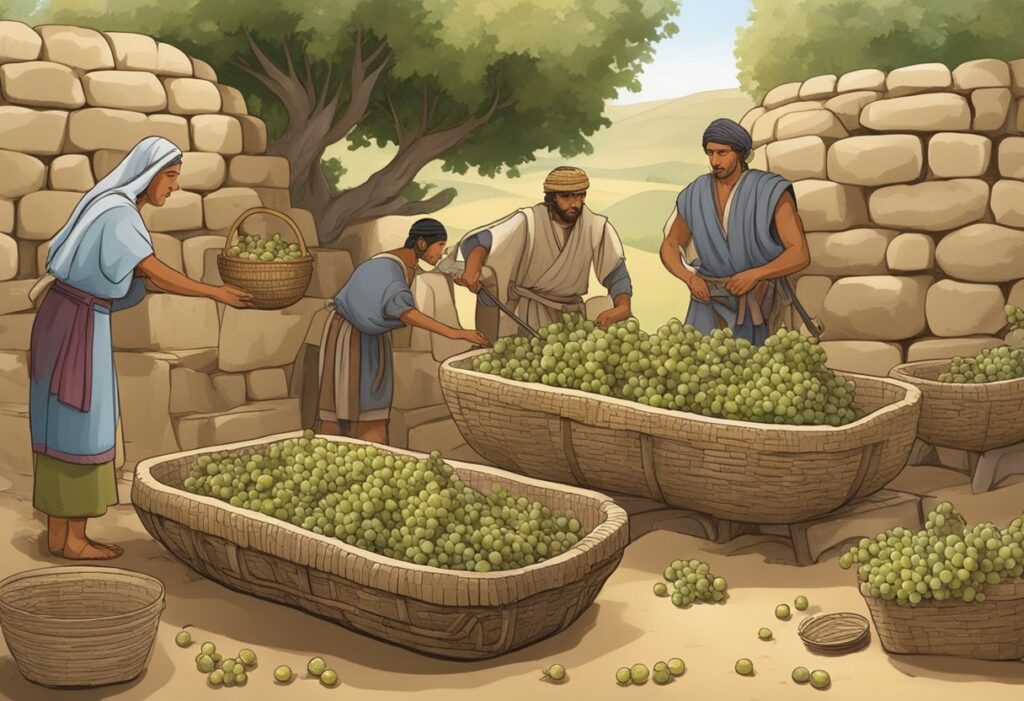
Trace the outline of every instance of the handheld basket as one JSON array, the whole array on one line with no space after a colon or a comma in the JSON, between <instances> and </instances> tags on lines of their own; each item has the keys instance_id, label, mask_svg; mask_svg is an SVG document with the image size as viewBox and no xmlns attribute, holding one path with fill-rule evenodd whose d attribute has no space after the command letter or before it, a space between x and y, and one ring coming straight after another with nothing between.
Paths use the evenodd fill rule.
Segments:
<instances>
[{"instance_id":1,"label":"handheld basket","mask_svg":"<svg viewBox=\"0 0 1024 701\"><path fill-rule=\"evenodd\" d=\"M217 258L219 272L224 282L247 291L253 295L253 306L258 309L280 309L298 302L304 295L312 276L313 263L297 224L285 214L269 208L257 207L245 211L235 220L225 241L224 251ZM226 254L237 235L243 221L254 214L266 214L278 217L289 225L297 241L302 255L297 260L275 261L255 261L230 257Z\"/></svg>"}]
</instances>

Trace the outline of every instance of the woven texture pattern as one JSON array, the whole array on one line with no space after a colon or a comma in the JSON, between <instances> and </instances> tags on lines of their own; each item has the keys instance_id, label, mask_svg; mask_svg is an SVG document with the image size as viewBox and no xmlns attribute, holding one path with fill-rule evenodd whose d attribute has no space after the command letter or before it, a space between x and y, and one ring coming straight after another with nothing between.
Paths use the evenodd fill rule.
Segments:
<instances>
[{"instance_id":1,"label":"woven texture pattern","mask_svg":"<svg viewBox=\"0 0 1024 701\"><path fill-rule=\"evenodd\" d=\"M0 622L6 642L21 673L30 680L46 686L98 686L129 681L142 673L150 653L165 604L164 587L160 581L144 574L115 568L114 567L53 567L16 574L0 582Z\"/></svg>"},{"instance_id":2,"label":"woven texture pattern","mask_svg":"<svg viewBox=\"0 0 1024 701\"><path fill-rule=\"evenodd\" d=\"M923 361L898 365L890 371L890 377L916 386L922 394L921 413L918 429L920 439L930 444L948 448L980 452L1011 445L1024 441L1024 378L980 384L965 384L937 382L938 375L950 369L950 359Z\"/></svg>"},{"instance_id":3,"label":"woven texture pattern","mask_svg":"<svg viewBox=\"0 0 1024 701\"><path fill-rule=\"evenodd\" d=\"M487 494L496 485L560 511L572 509L588 534L563 555L529 567L505 572L473 573L425 567L388 558L278 520L180 489L194 460L201 454L261 445L302 435L292 433L154 458L139 464L131 498L146 529L175 555L198 572L233 589L298 608L373 637L426 654L453 659L487 659L528 645L565 629L588 608L618 564L628 540L628 515L604 495L510 475L499 470L449 461L466 484ZM381 446L391 452L419 456L423 454ZM366 443L345 437L344 443Z\"/></svg>"},{"instance_id":4,"label":"woven texture pattern","mask_svg":"<svg viewBox=\"0 0 1024 701\"><path fill-rule=\"evenodd\" d=\"M988 660L1006 660L1024 658L1024 579L1018 578L995 585L985 585L985 603L955 601L923 602L916 607L904 606L873 597L866 597L867 604L883 647L890 653L947 655Z\"/></svg>"},{"instance_id":5,"label":"woven texture pattern","mask_svg":"<svg viewBox=\"0 0 1024 701\"><path fill-rule=\"evenodd\" d=\"M537 478L648 498L730 520L762 524L793 523L821 516L856 498L873 494L894 478L905 466L916 434L920 395L915 387L886 378L838 373L857 382L857 404L871 414L845 427L802 427L747 423L666 410L584 392L515 381L471 370L473 356L487 351L471 351L443 362L439 372L444 396L461 433L476 452L500 467Z\"/></svg>"},{"instance_id":6,"label":"woven texture pattern","mask_svg":"<svg viewBox=\"0 0 1024 701\"><path fill-rule=\"evenodd\" d=\"M814 651L826 653L845 653L861 648L869 641L870 629L866 618L858 614L847 612L836 613L813 616L802 621L798 627L798 634L808 648Z\"/></svg>"}]
</instances>

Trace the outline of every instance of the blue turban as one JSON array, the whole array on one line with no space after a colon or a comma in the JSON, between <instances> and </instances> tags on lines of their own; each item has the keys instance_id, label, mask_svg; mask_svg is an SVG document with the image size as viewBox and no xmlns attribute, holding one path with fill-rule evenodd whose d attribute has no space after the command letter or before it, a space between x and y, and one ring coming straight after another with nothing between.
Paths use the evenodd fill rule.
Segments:
<instances>
[{"instance_id":1,"label":"blue turban","mask_svg":"<svg viewBox=\"0 0 1024 701\"><path fill-rule=\"evenodd\" d=\"M749 133L739 123L727 118L720 118L715 120L708 126L703 135L702 143L705 148L709 142L727 144L733 147L745 161L752 148L752 139Z\"/></svg>"},{"instance_id":2,"label":"blue turban","mask_svg":"<svg viewBox=\"0 0 1024 701\"><path fill-rule=\"evenodd\" d=\"M415 248L417 238L424 238L428 246L440 241L447 241L448 236L444 225L440 222L431 218L423 218L415 222L410 229L407 240L403 246L407 248Z\"/></svg>"}]
</instances>

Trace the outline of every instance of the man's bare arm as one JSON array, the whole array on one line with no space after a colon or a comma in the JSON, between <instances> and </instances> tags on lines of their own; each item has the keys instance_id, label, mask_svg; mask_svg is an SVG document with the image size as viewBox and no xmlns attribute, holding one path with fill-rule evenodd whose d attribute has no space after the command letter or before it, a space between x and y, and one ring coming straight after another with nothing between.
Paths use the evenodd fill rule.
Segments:
<instances>
[{"instance_id":1,"label":"man's bare arm","mask_svg":"<svg viewBox=\"0 0 1024 701\"><path fill-rule=\"evenodd\" d=\"M679 252L689 244L691 238L691 234L684 218L677 215L660 249L660 257L666 269L673 275L689 285L694 274L683 265Z\"/></svg>"},{"instance_id":2,"label":"man's bare arm","mask_svg":"<svg viewBox=\"0 0 1024 701\"><path fill-rule=\"evenodd\" d=\"M781 242L785 249L783 253L759 269L762 279L770 279L782 277L799 271L809 266L810 258L805 232L793 198L788 192L782 195L775 211L774 222Z\"/></svg>"}]
</instances>

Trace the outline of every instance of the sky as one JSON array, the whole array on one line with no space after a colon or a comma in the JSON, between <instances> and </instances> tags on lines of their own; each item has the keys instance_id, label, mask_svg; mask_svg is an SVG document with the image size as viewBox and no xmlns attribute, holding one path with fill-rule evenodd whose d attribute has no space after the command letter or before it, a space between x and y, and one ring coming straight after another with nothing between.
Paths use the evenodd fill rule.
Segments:
<instances>
[{"instance_id":1,"label":"sky","mask_svg":"<svg viewBox=\"0 0 1024 701\"><path fill-rule=\"evenodd\" d=\"M641 78L642 89L639 93L623 92L614 104L629 104L675 98L708 90L738 87L737 72L733 53L737 28L747 23L751 0L682 0L679 15L673 20L680 28L679 33L657 45L654 61L647 65Z\"/></svg>"}]
</instances>

